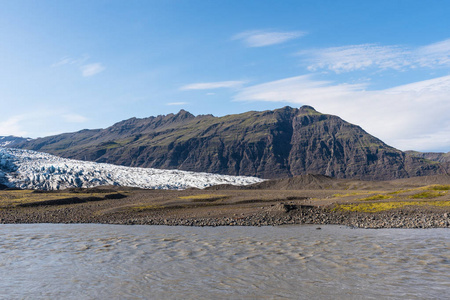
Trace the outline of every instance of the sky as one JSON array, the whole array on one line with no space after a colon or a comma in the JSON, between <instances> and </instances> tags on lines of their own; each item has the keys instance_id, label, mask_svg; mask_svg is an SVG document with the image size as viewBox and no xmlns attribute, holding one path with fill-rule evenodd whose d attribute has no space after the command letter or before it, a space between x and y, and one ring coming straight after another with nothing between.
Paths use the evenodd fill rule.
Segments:
<instances>
[{"instance_id":1,"label":"sky","mask_svg":"<svg viewBox=\"0 0 450 300\"><path fill-rule=\"evenodd\" d=\"M214 0L170 0L120 1L0 0L0 135L14 135L34 138L86 129L105 128L125 119L136 117L141 118L177 112L184 109L196 115L209 114L220 116L255 110L270 110L286 106L297 107L308 104L323 113L336 115L362 128L392 146L402 150L450 152L450 12L450 1L382 0L377 1L289 0Z\"/></svg>"}]
</instances>

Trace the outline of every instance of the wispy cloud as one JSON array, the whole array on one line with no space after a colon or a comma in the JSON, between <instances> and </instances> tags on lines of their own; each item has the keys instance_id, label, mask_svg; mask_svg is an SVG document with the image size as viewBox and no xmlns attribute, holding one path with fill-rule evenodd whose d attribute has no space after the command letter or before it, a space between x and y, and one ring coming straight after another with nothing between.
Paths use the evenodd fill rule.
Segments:
<instances>
[{"instance_id":1,"label":"wispy cloud","mask_svg":"<svg viewBox=\"0 0 450 300\"><path fill-rule=\"evenodd\" d=\"M52 64L51 67L54 68L65 66L69 66L71 65L77 68L81 71L81 75L84 77L89 77L97 74L105 70L105 66L103 66L103 64L96 62L98 63L87 63L87 61L91 58L87 55L85 55L79 58L75 58L67 56L62 58L58 61Z\"/></svg>"},{"instance_id":2,"label":"wispy cloud","mask_svg":"<svg viewBox=\"0 0 450 300\"><path fill-rule=\"evenodd\" d=\"M177 106L186 105L189 103L187 102L172 102L165 104L171 106Z\"/></svg>"},{"instance_id":3,"label":"wispy cloud","mask_svg":"<svg viewBox=\"0 0 450 300\"><path fill-rule=\"evenodd\" d=\"M388 69L401 70L411 69L419 67L436 68L434 67L450 66L450 39L440 42L417 48L396 45L390 46L386 46L375 44L366 44L308 50L297 53L304 57L310 71L315 71L321 69L327 69L337 73L374 68L384 70Z\"/></svg>"},{"instance_id":4,"label":"wispy cloud","mask_svg":"<svg viewBox=\"0 0 450 300\"><path fill-rule=\"evenodd\" d=\"M419 47L416 51L416 60L418 65L422 67L448 66L450 66L450 39L448 39L443 41L431 44L427 46Z\"/></svg>"},{"instance_id":5,"label":"wispy cloud","mask_svg":"<svg viewBox=\"0 0 450 300\"><path fill-rule=\"evenodd\" d=\"M261 47L283 43L293 39L295 39L305 35L306 33L302 31L291 31L287 32L271 31L266 31L257 30L253 31L247 31L237 34L232 37L233 40L240 40L248 47Z\"/></svg>"},{"instance_id":6,"label":"wispy cloud","mask_svg":"<svg viewBox=\"0 0 450 300\"><path fill-rule=\"evenodd\" d=\"M314 81L310 75L303 75L270 82L252 86L242 89L235 98L237 100L256 100L282 102L301 102L301 99L308 99L311 101L331 100L337 97L344 97L350 94L363 89L366 86L361 84L353 85L346 84L338 85L333 85L328 81Z\"/></svg>"},{"instance_id":7,"label":"wispy cloud","mask_svg":"<svg viewBox=\"0 0 450 300\"><path fill-rule=\"evenodd\" d=\"M60 67L66 65L81 65L85 63L89 58L89 56L87 55L85 55L79 58L75 58L67 56L66 56L62 58L58 61L52 64L51 67Z\"/></svg>"},{"instance_id":8,"label":"wispy cloud","mask_svg":"<svg viewBox=\"0 0 450 300\"><path fill-rule=\"evenodd\" d=\"M9 118L5 120L0 122L0 135L5 135L24 136L28 135L26 131L22 129L20 123L24 120L26 119L26 115L17 115Z\"/></svg>"},{"instance_id":9,"label":"wispy cloud","mask_svg":"<svg viewBox=\"0 0 450 300\"><path fill-rule=\"evenodd\" d=\"M100 63L91 63L93 64L89 64L81 66L80 69L82 71L82 75L85 77L89 77L97 74L105 70L105 67Z\"/></svg>"},{"instance_id":10,"label":"wispy cloud","mask_svg":"<svg viewBox=\"0 0 450 300\"><path fill-rule=\"evenodd\" d=\"M82 115L76 114L70 113L72 114L66 114L62 115L62 116L66 122L73 123L83 123L87 121L88 121L88 119Z\"/></svg>"},{"instance_id":11,"label":"wispy cloud","mask_svg":"<svg viewBox=\"0 0 450 300\"><path fill-rule=\"evenodd\" d=\"M331 82L314 80L312 76L299 76L252 86L245 88L236 95L235 100L246 101L270 101L290 103L301 105L308 104L323 112L337 115L350 122L361 126L370 133L380 138L387 143L404 150L412 149L416 150L439 149L446 149L450 148L450 90L450 76L443 77L382 90L366 91L366 85L338 85Z\"/></svg>"},{"instance_id":12,"label":"wispy cloud","mask_svg":"<svg viewBox=\"0 0 450 300\"><path fill-rule=\"evenodd\" d=\"M66 132L77 129L79 125L73 125L79 123L84 123L89 121L86 117L72 112L68 112L68 109L41 109L43 108L25 112L12 116L5 120L0 122L0 135L12 135L26 137L31 137L46 136Z\"/></svg>"},{"instance_id":13,"label":"wispy cloud","mask_svg":"<svg viewBox=\"0 0 450 300\"><path fill-rule=\"evenodd\" d=\"M241 86L247 82L244 81L223 81L219 82L212 82L200 83L196 83L185 85L180 88L182 90L205 90L223 88L238 88L243 87Z\"/></svg>"},{"instance_id":14,"label":"wispy cloud","mask_svg":"<svg viewBox=\"0 0 450 300\"><path fill-rule=\"evenodd\" d=\"M383 69L401 69L411 64L411 52L405 49L393 46L381 46L374 44L365 44L361 45L355 45L314 50L300 52L299 54L308 56L307 62L309 63L308 70L315 71L319 69L328 69L338 73L366 69L372 67L377 67Z\"/></svg>"}]
</instances>

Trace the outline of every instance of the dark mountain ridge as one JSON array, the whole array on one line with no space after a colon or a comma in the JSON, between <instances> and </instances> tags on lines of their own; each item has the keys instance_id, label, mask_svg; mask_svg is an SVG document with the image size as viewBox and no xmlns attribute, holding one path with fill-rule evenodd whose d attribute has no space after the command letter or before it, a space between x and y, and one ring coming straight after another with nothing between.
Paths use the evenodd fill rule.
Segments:
<instances>
[{"instance_id":1,"label":"dark mountain ridge","mask_svg":"<svg viewBox=\"0 0 450 300\"><path fill-rule=\"evenodd\" d=\"M0 136L0 147L4 147L8 146L9 147L13 147L18 144L22 142L30 140L29 138L26 138L14 136L10 135L11 136Z\"/></svg>"},{"instance_id":2,"label":"dark mountain ridge","mask_svg":"<svg viewBox=\"0 0 450 300\"><path fill-rule=\"evenodd\" d=\"M309 105L298 108L285 107L271 111L252 111L240 114L217 117L210 115L195 116L182 109L179 113L141 119L133 118L119 122L105 129L85 130L38 139L21 143L17 147L50 153L64 157L138 167L149 167L167 169L176 169L234 175L248 175L266 178L280 178L311 173L340 178L351 178L371 180L384 180L446 173L440 163L409 155L388 145L367 133L360 127L349 123L336 116L319 113Z\"/></svg>"}]
</instances>

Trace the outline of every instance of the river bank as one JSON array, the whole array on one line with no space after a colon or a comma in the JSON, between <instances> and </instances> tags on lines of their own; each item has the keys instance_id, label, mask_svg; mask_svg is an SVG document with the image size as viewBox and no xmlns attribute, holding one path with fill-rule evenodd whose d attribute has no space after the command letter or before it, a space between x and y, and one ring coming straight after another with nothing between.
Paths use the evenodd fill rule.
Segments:
<instances>
[{"instance_id":1,"label":"river bank","mask_svg":"<svg viewBox=\"0 0 450 300\"><path fill-rule=\"evenodd\" d=\"M441 193L434 199L411 200L415 192L410 190L404 195L394 192L402 197L391 198L381 195L379 191L355 191L351 193L334 190L275 191L271 190L245 191L236 190L216 191L193 190L177 191L140 190L136 189L104 188L105 189L74 190L55 192L15 191L1 191L2 200L0 210L0 223L7 224L30 223L91 223L114 224L164 225L177 226L270 226L294 224L339 225L362 228L450 228L450 200L447 193Z\"/></svg>"}]
</instances>

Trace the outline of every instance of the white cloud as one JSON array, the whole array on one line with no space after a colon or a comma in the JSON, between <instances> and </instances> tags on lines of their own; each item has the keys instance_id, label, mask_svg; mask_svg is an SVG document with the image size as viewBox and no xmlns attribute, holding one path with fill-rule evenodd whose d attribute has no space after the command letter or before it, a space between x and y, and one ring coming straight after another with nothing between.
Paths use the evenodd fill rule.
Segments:
<instances>
[{"instance_id":1,"label":"white cloud","mask_svg":"<svg viewBox=\"0 0 450 300\"><path fill-rule=\"evenodd\" d=\"M311 72L320 69L328 69L337 73L365 69L372 67L377 67L381 69L401 69L411 64L411 59L408 59L411 53L406 50L399 47L391 46L381 46L373 44L365 44L361 45L355 45L315 50L305 51L298 53L309 56L308 60L309 64L308 68Z\"/></svg>"},{"instance_id":2,"label":"white cloud","mask_svg":"<svg viewBox=\"0 0 450 300\"><path fill-rule=\"evenodd\" d=\"M77 130L79 125L76 123L83 123L89 121L85 116L70 112L66 109L38 109L9 117L7 120L0 122L0 135L12 135L26 137L39 137Z\"/></svg>"},{"instance_id":3,"label":"white cloud","mask_svg":"<svg viewBox=\"0 0 450 300\"><path fill-rule=\"evenodd\" d=\"M105 70L105 67L100 63L85 63L91 58L87 55L85 55L79 58L74 58L67 56L62 58L58 61L51 65L52 68L60 67L68 65L73 65L78 68L79 68L83 77L89 77L97 74Z\"/></svg>"},{"instance_id":4,"label":"white cloud","mask_svg":"<svg viewBox=\"0 0 450 300\"><path fill-rule=\"evenodd\" d=\"M172 102L165 104L171 106L177 106L186 105L189 103L185 102Z\"/></svg>"},{"instance_id":5,"label":"white cloud","mask_svg":"<svg viewBox=\"0 0 450 300\"><path fill-rule=\"evenodd\" d=\"M22 129L20 123L27 118L26 117L25 115L17 115L11 117L4 121L0 122L0 135L8 136L11 135L22 137L26 137L27 133L26 131Z\"/></svg>"},{"instance_id":6,"label":"white cloud","mask_svg":"<svg viewBox=\"0 0 450 300\"><path fill-rule=\"evenodd\" d=\"M83 123L87 121L88 119L85 117L81 115L77 114L66 114L62 116L66 122L73 123Z\"/></svg>"},{"instance_id":7,"label":"white cloud","mask_svg":"<svg viewBox=\"0 0 450 300\"><path fill-rule=\"evenodd\" d=\"M105 67L100 63L91 63L93 64L89 64L81 66L80 69L82 71L82 75L85 77L89 77L97 74L105 70Z\"/></svg>"},{"instance_id":8,"label":"white cloud","mask_svg":"<svg viewBox=\"0 0 450 300\"><path fill-rule=\"evenodd\" d=\"M303 75L257 85L245 88L240 91L236 97L236 100L257 100L283 102L301 102L301 99L309 99L309 101L333 100L337 97L344 97L364 88L366 86L361 84L355 85L341 84L343 85L331 85L331 82L325 81L316 81L312 80L310 75Z\"/></svg>"},{"instance_id":9,"label":"white cloud","mask_svg":"<svg viewBox=\"0 0 450 300\"><path fill-rule=\"evenodd\" d=\"M387 69L402 70L424 67L432 68L446 66L450 66L450 39L425 46L416 48L401 46L385 46L374 44L351 45L347 46L308 50L297 53L306 57L309 71L315 71L321 69L327 69L337 73L374 68L385 70Z\"/></svg>"},{"instance_id":10,"label":"white cloud","mask_svg":"<svg viewBox=\"0 0 450 300\"><path fill-rule=\"evenodd\" d=\"M299 76L243 88L236 96L234 100L267 101L286 102L301 105L311 105L321 112L337 115L350 122L359 125L365 130L393 146L403 150L413 149L418 150L443 149L450 151L450 102L450 75L430 80L418 82L389 89L373 91L365 91L365 85L336 85L330 82L313 80L311 76Z\"/></svg>"},{"instance_id":11,"label":"white cloud","mask_svg":"<svg viewBox=\"0 0 450 300\"><path fill-rule=\"evenodd\" d=\"M89 56L87 55L85 55L79 58L74 58L67 56L64 57L55 63L50 66L52 67L60 67L66 65L80 65L86 62L89 58Z\"/></svg>"},{"instance_id":12,"label":"white cloud","mask_svg":"<svg viewBox=\"0 0 450 300\"><path fill-rule=\"evenodd\" d=\"M450 66L450 39L448 39L443 41L439 42L426 46L418 48L416 52L416 60L418 65L422 67L446 66Z\"/></svg>"},{"instance_id":13,"label":"white cloud","mask_svg":"<svg viewBox=\"0 0 450 300\"><path fill-rule=\"evenodd\" d=\"M197 83L185 85L180 88L182 90L205 90L223 88L240 88L243 84L247 83L244 81L220 81L222 82L217 82Z\"/></svg>"},{"instance_id":14,"label":"white cloud","mask_svg":"<svg viewBox=\"0 0 450 300\"><path fill-rule=\"evenodd\" d=\"M281 32L271 31L261 31L247 31L237 34L231 38L234 40L241 40L248 47L261 47L283 43L293 39L298 38L305 35L307 33L300 31Z\"/></svg>"}]
</instances>

